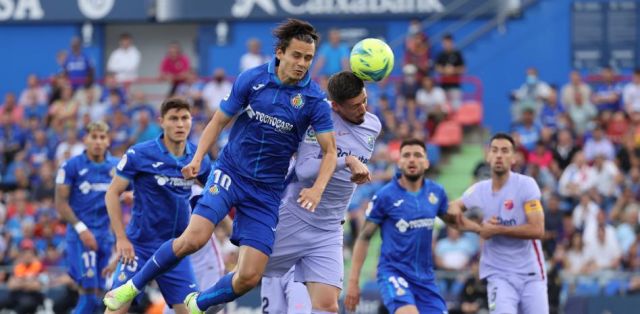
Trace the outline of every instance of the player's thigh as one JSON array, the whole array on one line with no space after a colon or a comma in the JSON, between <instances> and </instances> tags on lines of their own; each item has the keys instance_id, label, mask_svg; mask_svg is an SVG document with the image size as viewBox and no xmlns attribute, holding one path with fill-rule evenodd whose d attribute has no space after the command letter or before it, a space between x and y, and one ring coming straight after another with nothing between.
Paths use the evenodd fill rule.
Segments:
<instances>
[{"instance_id":1,"label":"player's thigh","mask_svg":"<svg viewBox=\"0 0 640 314\"><path fill-rule=\"evenodd\" d=\"M291 213L285 211L281 213L277 228L275 235L275 241L272 250L265 272L265 276L276 277L284 277L300 259L305 255L309 248L309 243L303 239L301 235L305 233L309 225L303 222Z\"/></svg>"},{"instance_id":2,"label":"player's thigh","mask_svg":"<svg viewBox=\"0 0 640 314\"><path fill-rule=\"evenodd\" d=\"M261 285L261 295L262 313L269 314L286 313L288 305L287 304L285 294L285 289L283 286L281 281L282 277L263 277Z\"/></svg>"},{"instance_id":3,"label":"player's thigh","mask_svg":"<svg viewBox=\"0 0 640 314\"><path fill-rule=\"evenodd\" d=\"M507 277L492 276L487 279L487 287L489 310L491 314L510 314L518 312L519 296L518 290Z\"/></svg>"},{"instance_id":4,"label":"player's thigh","mask_svg":"<svg viewBox=\"0 0 640 314\"><path fill-rule=\"evenodd\" d=\"M406 279L399 275L391 272L379 272L377 282L378 286L383 302L389 313L394 313L401 308L408 305L416 305L415 297L412 292L409 284Z\"/></svg>"},{"instance_id":5,"label":"player's thigh","mask_svg":"<svg viewBox=\"0 0 640 314\"><path fill-rule=\"evenodd\" d=\"M306 287L305 294L308 292L307 298L310 298L312 307L315 309L323 309L326 311L327 308L338 307L338 300L341 290L340 288L330 285L322 283L314 282L306 282ZM296 282L296 283L302 285L302 283Z\"/></svg>"},{"instance_id":6,"label":"player's thigh","mask_svg":"<svg viewBox=\"0 0 640 314\"><path fill-rule=\"evenodd\" d=\"M236 214L234 218L232 234L230 238L231 242L241 247L246 246L250 247L262 253L266 256L270 256L273 250L273 246L275 241L275 235L278 218L277 210L279 201L270 197L263 197L261 202L254 198L248 198L239 203L236 207ZM272 208L265 212L264 208ZM275 212L271 212L273 208Z\"/></svg>"},{"instance_id":7,"label":"player's thigh","mask_svg":"<svg viewBox=\"0 0 640 314\"><path fill-rule=\"evenodd\" d=\"M218 168L214 168L211 173L203 190L201 196L198 200L192 213L203 217L210 221L213 225L217 225L228 213L230 209L236 202L242 194L243 185L242 180Z\"/></svg>"},{"instance_id":8,"label":"player's thigh","mask_svg":"<svg viewBox=\"0 0 640 314\"><path fill-rule=\"evenodd\" d=\"M99 289L105 289L105 283L106 279L101 275L103 270L105 268L108 266L111 260L113 250L114 242L106 240L99 242L99 248L97 252L97 261L96 259L97 272L101 276L97 276L100 278Z\"/></svg>"},{"instance_id":9,"label":"player's thigh","mask_svg":"<svg viewBox=\"0 0 640 314\"><path fill-rule=\"evenodd\" d=\"M394 314L415 314L420 313L415 305L405 305L400 307L395 310ZM438 313L436 314L441 314L439 313Z\"/></svg>"},{"instance_id":10,"label":"player's thigh","mask_svg":"<svg viewBox=\"0 0 640 314\"><path fill-rule=\"evenodd\" d=\"M340 230L335 231L326 231L315 228L315 232L313 229L305 231L302 241L309 246L300 260L296 265L295 274L295 280L302 282L314 282L329 285L341 289L343 286L344 264L342 248L342 235Z\"/></svg>"},{"instance_id":11,"label":"player's thigh","mask_svg":"<svg viewBox=\"0 0 640 314\"><path fill-rule=\"evenodd\" d=\"M446 302L441 295L437 286L434 282L422 283L411 284L410 289L415 297L416 303L416 307L420 313L436 313L438 314L447 313L447 307Z\"/></svg>"},{"instance_id":12,"label":"player's thigh","mask_svg":"<svg viewBox=\"0 0 640 314\"><path fill-rule=\"evenodd\" d=\"M174 268L156 278L156 281L161 292L167 304L171 305L182 304L184 300L189 293L197 291L198 289L194 273L189 258L184 258Z\"/></svg>"},{"instance_id":13,"label":"player's thigh","mask_svg":"<svg viewBox=\"0 0 640 314\"><path fill-rule=\"evenodd\" d=\"M104 288L104 281L101 276L98 267L99 258L98 251L87 250L80 241L69 241L66 252L66 259L69 266L68 271L70 276L78 285L82 290L88 290L97 288L101 289Z\"/></svg>"},{"instance_id":14,"label":"player's thigh","mask_svg":"<svg viewBox=\"0 0 640 314\"><path fill-rule=\"evenodd\" d=\"M534 280L526 283L522 290L520 298L519 313L524 314L542 314L549 313L549 305L547 287L547 282L543 280Z\"/></svg>"}]
</instances>

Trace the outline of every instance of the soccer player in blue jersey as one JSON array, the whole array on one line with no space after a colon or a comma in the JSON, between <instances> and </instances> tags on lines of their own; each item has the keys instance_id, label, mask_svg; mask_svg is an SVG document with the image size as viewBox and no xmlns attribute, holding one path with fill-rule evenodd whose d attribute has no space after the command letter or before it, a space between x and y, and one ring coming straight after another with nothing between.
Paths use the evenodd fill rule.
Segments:
<instances>
[{"instance_id":1,"label":"soccer player in blue jersey","mask_svg":"<svg viewBox=\"0 0 640 314\"><path fill-rule=\"evenodd\" d=\"M236 210L231 241L240 247L237 270L226 275L212 287L200 293L192 293L184 300L191 313L202 313L210 307L215 311L247 292L259 283L272 250L278 218L278 209L285 186L285 180L290 160L310 125L314 128L322 153L319 174L312 186L302 189L297 200L304 208L314 211L336 166L336 147L329 105L324 93L316 83L310 80L308 70L314 57L318 37L313 26L301 20L289 19L273 30L277 40L274 58L268 63L248 70L240 74L234 84L230 95L225 98L204 131L192 162L182 169L186 178L193 178L201 167L201 160L212 144L216 142L221 131L233 118L237 116L228 141L214 167L205 188L204 194L197 204L187 228L179 237L165 242L132 280L119 288L111 291L104 297L108 308L117 309L134 298L145 284L157 276L171 269L185 257L206 244L215 227L234 205Z\"/></svg>"},{"instance_id":2,"label":"soccer player in blue jersey","mask_svg":"<svg viewBox=\"0 0 640 314\"><path fill-rule=\"evenodd\" d=\"M201 155L202 165L199 171L195 172L193 178L184 179L180 170L195 157L195 146L187 141L192 124L189 104L182 98L173 98L165 101L161 106L160 124L164 132L157 138L134 145L129 149L116 166L117 172L110 185L105 197L111 225L116 237L116 252L120 261L113 275L115 288L124 284L149 260L153 261L153 253L166 241L180 235L188 225L190 217L189 199L192 192L192 186L196 181L205 182L211 167L209 158L205 155ZM182 301L190 293L196 291L196 280L189 258L178 263L169 271L155 279L166 302L175 309L176 313L188 313ZM131 183L134 191L134 203L132 217L125 231L119 197ZM120 305L120 312L126 312L129 303ZM109 310L115 310L108 301L109 297L104 300Z\"/></svg>"},{"instance_id":3,"label":"soccer player in blue jersey","mask_svg":"<svg viewBox=\"0 0 640 314\"><path fill-rule=\"evenodd\" d=\"M114 174L117 158L111 157L107 152L110 142L108 133L110 128L103 122L92 122L86 128L86 134L83 140L87 150L82 154L72 158L62 165L56 176L55 203L56 208L60 215L69 225L67 229L66 240L67 245L66 256L70 276L78 285L80 297L77 305L73 313L93 313L100 305L98 296L104 288L105 280L101 275L102 271L108 264L111 255L114 239L109 227L109 220L104 199L105 193Z\"/></svg>"},{"instance_id":4,"label":"soccer player in blue jersey","mask_svg":"<svg viewBox=\"0 0 640 314\"><path fill-rule=\"evenodd\" d=\"M419 313L447 313L447 307L434 282L432 251L432 236L434 223L436 216L454 225L464 219L458 213L452 214L448 213L448 199L443 187L432 181L424 178L424 173L429 167L424 143L415 139L402 141L398 163L401 174L376 193L366 212L367 219L355 244L345 303L347 310L354 311L359 301L359 279L362 266L366 257L370 239L379 228L381 229L382 245L377 275L379 288L385 306L390 313L400 314Z\"/></svg>"}]
</instances>

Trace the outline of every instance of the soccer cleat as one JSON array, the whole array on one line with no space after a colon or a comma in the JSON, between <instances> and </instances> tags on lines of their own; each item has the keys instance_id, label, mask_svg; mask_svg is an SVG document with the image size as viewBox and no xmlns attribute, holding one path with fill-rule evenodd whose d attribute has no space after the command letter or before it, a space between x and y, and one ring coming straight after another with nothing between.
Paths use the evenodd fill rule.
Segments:
<instances>
[{"instance_id":1,"label":"soccer cleat","mask_svg":"<svg viewBox=\"0 0 640 314\"><path fill-rule=\"evenodd\" d=\"M184 303L187 308L189 314L210 314L217 313L225 307L225 304L218 304L210 307L205 311L200 310L198 306L196 301L199 294L198 292L192 292L185 297Z\"/></svg>"},{"instance_id":2,"label":"soccer cleat","mask_svg":"<svg viewBox=\"0 0 640 314\"><path fill-rule=\"evenodd\" d=\"M192 292L185 297L184 303L187 308L189 314L204 314L205 312L200 310L197 305L196 298L197 300L198 292Z\"/></svg>"},{"instance_id":3,"label":"soccer cleat","mask_svg":"<svg viewBox=\"0 0 640 314\"><path fill-rule=\"evenodd\" d=\"M115 311L123 307L123 306L131 301L138 295L139 291L136 289L131 280L129 280L121 286L106 293L103 302L108 309L112 311Z\"/></svg>"}]
</instances>

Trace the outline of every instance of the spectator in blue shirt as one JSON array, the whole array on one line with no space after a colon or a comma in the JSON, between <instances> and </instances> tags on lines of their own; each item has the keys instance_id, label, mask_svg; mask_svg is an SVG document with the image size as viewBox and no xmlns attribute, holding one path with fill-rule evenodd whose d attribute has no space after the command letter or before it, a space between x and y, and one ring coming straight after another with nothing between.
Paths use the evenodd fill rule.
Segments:
<instances>
[{"instance_id":1,"label":"spectator in blue shirt","mask_svg":"<svg viewBox=\"0 0 640 314\"><path fill-rule=\"evenodd\" d=\"M317 59L314 65L312 73L312 77L317 77L318 75L325 76L329 76L340 71L349 69L349 49L346 44L341 42L340 31L337 29L330 29L328 36L329 41L321 45L317 54Z\"/></svg>"},{"instance_id":2,"label":"spectator in blue shirt","mask_svg":"<svg viewBox=\"0 0 640 314\"><path fill-rule=\"evenodd\" d=\"M89 59L82 51L80 38L74 37L71 42L71 49L63 63L63 68L69 79L74 90L82 86L89 85L92 83L94 76L94 70Z\"/></svg>"}]
</instances>

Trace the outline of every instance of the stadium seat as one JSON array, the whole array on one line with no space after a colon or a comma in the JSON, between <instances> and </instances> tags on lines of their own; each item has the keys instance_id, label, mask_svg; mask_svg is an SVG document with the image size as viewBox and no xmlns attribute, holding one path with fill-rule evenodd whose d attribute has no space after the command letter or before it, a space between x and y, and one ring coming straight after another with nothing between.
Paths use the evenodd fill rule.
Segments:
<instances>
[{"instance_id":1,"label":"stadium seat","mask_svg":"<svg viewBox=\"0 0 640 314\"><path fill-rule=\"evenodd\" d=\"M430 143L437 145L441 147L455 147L459 146L462 142L463 137L463 133L461 125L455 121L450 120L440 123L437 128L434 135L431 139Z\"/></svg>"},{"instance_id":2,"label":"stadium seat","mask_svg":"<svg viewBox=\"0 0 640 314\"><path fill-rule=\"evenodd\" d=\"M453 117L453 120L459 123L464 126L468 126L477 125L481 124L483 116L483 109L481 103L477 101L465 101L458 110Z\"/></svg>"},{"instance_id":3,"label":"stadium seat","mask_svg":"<svg viewBox=\"0 0 640 314\"><path fill-rule=\"evenodd\" d=\"M575 289L575 295L582 296L596 296L600 294L601 288L597 281L593 280L594 281L586 281L577 283Z\"/></svg>"},{"instance_id":4,"label":"stadium seat","mask_svg":"<svg viewBox=\"0 0 640 314\"><path fill-rule=\"evenodd\" d=\"M611 296L618 295L626 293L628 286L628 279L611 279L605 286L603 290L603 293L608 296Z\"/></svg>"}]
</instances>

